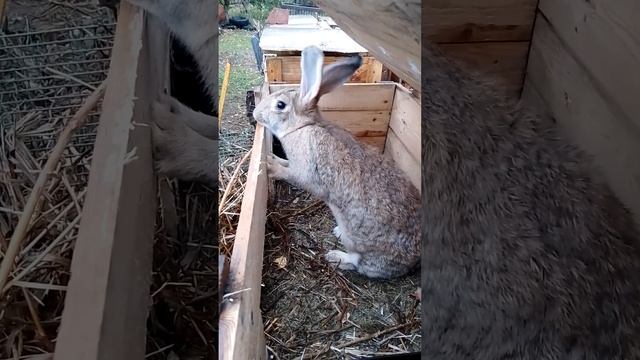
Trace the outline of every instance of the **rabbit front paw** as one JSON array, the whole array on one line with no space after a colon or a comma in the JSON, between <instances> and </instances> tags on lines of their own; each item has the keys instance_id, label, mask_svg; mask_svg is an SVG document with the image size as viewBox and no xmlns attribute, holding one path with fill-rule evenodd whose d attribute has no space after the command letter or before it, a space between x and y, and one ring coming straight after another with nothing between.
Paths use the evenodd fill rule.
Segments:
<instances>
[{"instance_id":1,"label":"rabbit front paw","mask_svg":"<svg viewBox=\"0 0 640 360\"><path fill-rule=\"evenodd\" d=\"M279 180L289 180L289 174L288 161L280 158L272 154L267 156L267 165L268 177Z\"/></svg>"},{"instance_id":2,"label":"rabbit front paw","mask_svg":"<svg viewBox=\"0 0 640 360\"><path fill-rule=\"evenodd\" d=\"M338 239L341 239L343 235L342 231L339 226L335 226L337 227L334 227L333 232L334 236Z\"/></svg>"},{"instance_id":3,"label":"rabbit front paw","mask_svg":"<svg viewBox=\"0 0 640 360\"><path fill-rule=\"evenodd\" d=\"M360 259L360 255L356 253L346 253L342 251L336 250L331 250L325 254L325 260L331 264L337 265L338 269L349 271L354 271L357 269L358 263Z\"/></svg>"},{"instance_id":4,"label":"rabbit front paw","mask_svg":"<svg viewBox=\"0 0 640 360\"><path fill-rule=\"evenodd\" d=\"M152 133L154 148L154 156L156 169L160 174L186 181L202 181L214 187L217 183L217 171L215 165L217 161L217 141L206 138L189 127L179 114L173 113L169 104L161 100L155 102L152 106Z\"/></svg>"}]
</instances>

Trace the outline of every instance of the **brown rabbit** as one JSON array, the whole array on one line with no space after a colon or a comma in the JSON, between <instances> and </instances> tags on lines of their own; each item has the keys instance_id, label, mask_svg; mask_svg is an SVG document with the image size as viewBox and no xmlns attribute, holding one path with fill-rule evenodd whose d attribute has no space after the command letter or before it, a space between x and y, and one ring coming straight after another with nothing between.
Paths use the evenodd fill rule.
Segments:
<instances>
[{"instance_id":1,"label":"brown rabbit","mask_svg":"<svg viewBox=\"0 0 640 360\"><path fill-rule=\"evenodd\" d=\"M265 97L254 109L254 119L266 127L280 140L288 158L284 160L272 155L268 161L268 171L272 178L284 180L309 192L327 203L338 223L334 231L348 252L335 250L327 252L325 259L332 263L337 263L340 269L356 271L371 278L391 278L404 275L418 266L420 255L420 204L418 191L394 165L391 161L360 143L347 131L325 120L316 105L322 96L346 82L361 65L362 60L358 55L323 67L323 53L316 47L309 47L303 50L301 60L302 77L299 90L283 90Z\"/></svg>"},{"instance_id":2,"label":"brown rabbit","mask_svg":"<svg viewBox=\"0 0 640 360\"><path fill-rule=\"evenodd\" d=\"M554 122L506 99L489 83L477 78L443 58L437 51L423 42L423 80L422 184L424 200L423 220L422 300L423 322L422 355L424 359L517 359L521 360L600 359L640 359L640 238L630 212L591 168L588 157L562 137Z\"/></svg>"}]
</instances>

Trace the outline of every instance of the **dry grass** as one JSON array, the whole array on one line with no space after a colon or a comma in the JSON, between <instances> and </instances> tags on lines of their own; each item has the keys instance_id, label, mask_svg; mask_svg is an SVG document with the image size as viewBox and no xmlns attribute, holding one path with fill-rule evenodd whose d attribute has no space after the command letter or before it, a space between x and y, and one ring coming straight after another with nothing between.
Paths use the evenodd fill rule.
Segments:
<instances>
[{"instance_id":1,"label":"dry grass","mask_svg":"<svg viewBox=\"0 0 640 360\"><path fill-rule=\"evenodd\" d=\"M78 27L84 17L70 17L64 5L48 4L52 14L44 20L32 21L17 0L9 5L9 28L17 34L0 35L0 152L0 248L3 258L10 238L37 178L61 130L70 119L83 101L105 77L114 29L110 24L100 25L114 20L94 6L86 10L100 16L101 21L92 25ZM93 111L89 118L89 124L75 134L50 178L30 224L22 247L18 254L9 278L10 282L0 300L0 358L51 354L62 311L72 253L85 194L96 126L99 111ZM70 20L61 24L65 31L49 31L51 22L62 21L64 12Z\"/></svg>"},{"instance_id":2,"label":"dry grass","mask_svg":"<svg viewBox=\"0 0 640 360\"><path fill-rule=\"evenodd\" d=\"M94 1L11 0L8 9L10 34L0 37L0 256L4 256L7 244L35 181L61 129L74 113L78 106L105 77L109 61L114 26L96 26L105 22L114 22L109 12L96 6ZM168 185L163 179L154 252L153 282L150 290L153 304L148 321L147 359L180 359L184 360L212 358L217 346L216 302L217 290L216 246L217 218L216 192L203 186L173 182ZM0 359L42 355L44 360L52 353L62 312L70 265L87 183L100 109L91 114L90 123L74 136L45 191L10 278L12 286L0 300ZM51 29L71 28L63 31Z\"/></svg>"}]
</instances>

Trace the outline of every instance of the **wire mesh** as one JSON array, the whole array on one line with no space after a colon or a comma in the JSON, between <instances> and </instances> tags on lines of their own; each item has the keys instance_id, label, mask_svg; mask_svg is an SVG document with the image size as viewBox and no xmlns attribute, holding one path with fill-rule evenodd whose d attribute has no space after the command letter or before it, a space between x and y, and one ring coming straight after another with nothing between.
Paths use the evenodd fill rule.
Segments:
<instances>
[{"instance_id":1,"label":"wire mesh","mask_svg":"<svg viewBox=\"0 0 640 360\"><path fill-rule=\"evenodd\" d=\"M83 100L106 78L115 32L115 24L92 25L6 35L0 34L0 149L5 151L5 159L11 159L20 148L25 148L37 163L42 163L56 142L58 134L64 125L81 105ZM65 152L65 160L62 165L76 182L86 184L89 169L88 160L92 152L100 110L90 113L87 126L77 131Z\"/></svg>"}]
</instances>

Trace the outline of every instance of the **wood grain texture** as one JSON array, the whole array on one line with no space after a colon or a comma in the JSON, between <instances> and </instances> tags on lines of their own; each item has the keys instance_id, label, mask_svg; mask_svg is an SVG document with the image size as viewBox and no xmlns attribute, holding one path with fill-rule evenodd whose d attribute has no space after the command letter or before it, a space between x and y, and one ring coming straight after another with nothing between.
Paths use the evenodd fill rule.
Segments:
<instances>
[{"instance_id":1,"label":"wood grain texture","mask_svg":"<svg viewBox=\"0 0 640 360\"><path fill-rule=\"evenodd\" d=\"M536 103L544 102L550 112L562 127L567 136L588 153L594 156L595 163L604 173L606 179L614 191L635 213L636 220L640 225L640 162L637 157L640 152L640 130L628 120L619 106L612 105L607 96L603 95L602 90L589 74L587 69L577 60L543 16L539 16L536 23L527 73L526 88L525 95L532 97L529 102Z\"/></svg>"},{"instance_id":2,"label":"wood grain texture","mask_svg":"<svg viewBox=\"0 0 640 360\"><path fill-rule=\"evenodd\" d=\"M366 84L353 83L348 83L323 96L320 100L318 106L323 111L390 111L391 109L396 85L392 83ZM271 93L284 89L298 88L296 85L284 84L269 84L269 91Z\"/></svg>"},{"instance_id":3,"label":"wood grain texture","mask_svg":"<svg viewBox=\"0 0 640 360\"><path fill-rule=\"evenodd\" d=\"M604 0L579 1L563 0L540 0L540 9L555 31L561 41L567 49L586 70L586 75L590 77L603 96L612 107L619 107L623 114L640 129L640 0L618 0L614 1Z\"/></svg>"},{"instance_id":4,"label":"wood grain texture","mask_svg":"<svg viewBox=\"0 0 640 360\"><path fill-rule=\"evenodd\" d=\"M222 304L219 325L219 340L220 358L225 360L246 359L266 360L266 351L260 307L261 280L268 190L268 182L266 166L266 157L271 135L262 125L257 124L247 178L241 208L241 213L238 225L229 269L228 278L229 285L224 290L225 294L237 293L232 295Z\"/></svg>"},{"instance_id":5,"label":"wood grain texture","mask_svg":"<svg viewBox=\"0 0 640 360\"><path fill-rule=\"evenodd\" d=\"M122 2L108 77L108 86L104 98L85 203L71 267L71 276L55 353L56 360L81 359L144 359L146 347L146 319L149 303L154 227L156 216L156 187L152 161L151 133L149 126L149 103L168 83L168 35L162 26L150 18L144 18L142 11Z\"/></svg>"},{"instance_id":6,"label":"wood grain texture","mask_svg":"<svg viewBox=\"0 0 640 360\"><path fill-rule=\"evenodd\" d=\"M529 48L529 43L525 42L489 42L485 43L449 44L440 44L439 46L447 56L463 65L469 70L476 71L480 74L494 80L506 90L510 95L519 96L525 74L527 60Z\"/></svg>"},{"instance_id":7,"label":"wood grain texture","mask_svg":"<svg viewBox=\"0 0 640 360\"><path fill-rule=\"evenodd\" d=\"M458 0L423 0L423 33L431 41L439 43L457 43L495 41L529 41L531 37L536 8L538 0L482 0L478 1Z\"/></svg>"},{"instance_id":8,"label":"wood grain texture","mask_svg":"<svg viewBox=\"0 0 640 360\"><path fill-rule=\"evenodd\" d=\"M268 56L264 58L267 65L267 81L272 84L280 82L294 84L299 84L301 79L300 56ZM381 81L382 71L382 63L371 57L365 56L361 67L353 75L349 82L364 83L374 83ZM329 64L345 57L325 56L324 63Z\"/></svg>"},{"instance_id":9,"label":"wood grain texture","mask_svg":"<svg viewBox=\"0 0 640 360\"><path fill-rule=\"evenodd\" d=\"M369 53L388 67L401 78L406 81L415 89L420 89L421 53L421 0L396 1L390 0L373 1L351 0L317 0L316 3L353 39L369 51Z\"/></svg>"},{"instance_id":10,"label":"wood grain texture","mask_svg":"<svg viewBox=\"0 0 640 360\"><path fill-rule=\"evenodd\" d=\"M404 145L412 157L420 164L421 160L421 109L419 100L414 97L408 90L398 86L396 90L394 101L391 114L389 127Z\"/></svg>"},{"instance_id":11,"label":"wood grain texture","mask_svg":"<svg viewBox=\"0 0 640 360\"><path fill-rule=\"evenodd\" d=\"M400 138L394 131L393 129L390 129L387 135L385 146L384 155L392 159L398 168L403 171L412 184L420 191L421 189L421 167L420 162L413 157L410 150L406 146L404 142Z\"/></svg>"}]
</instances>

